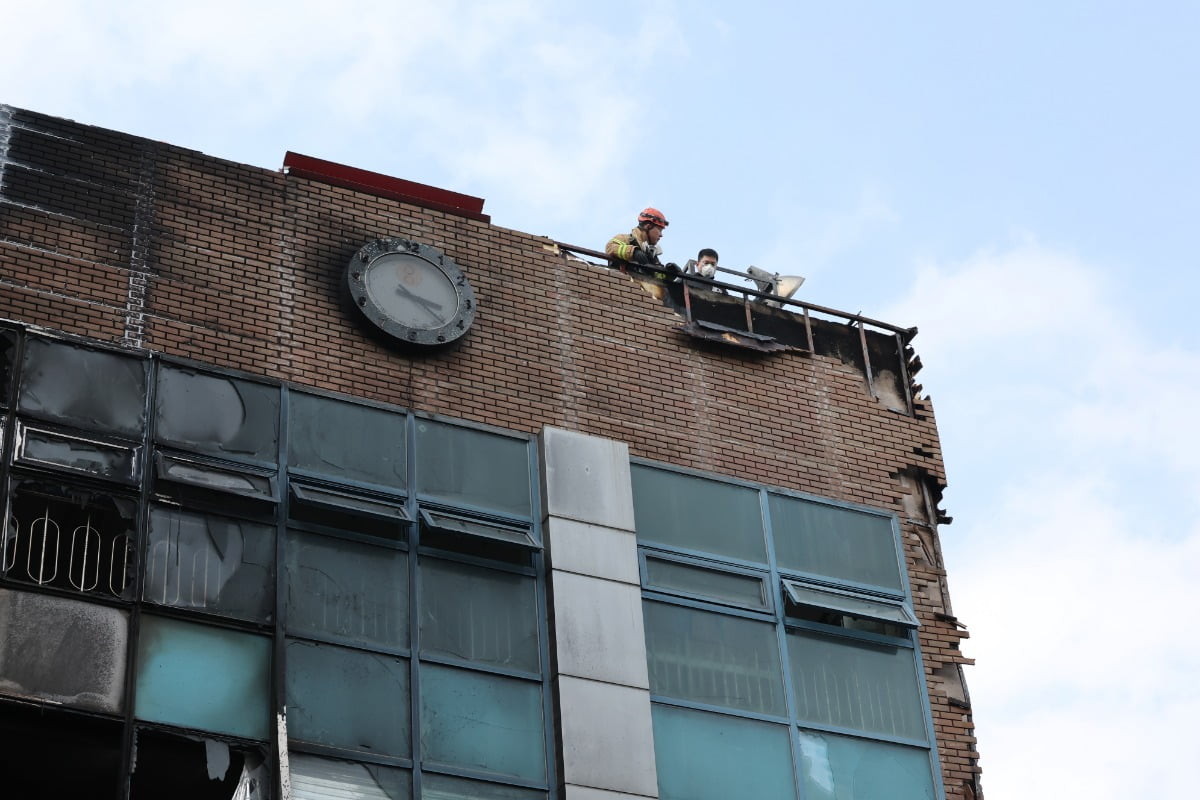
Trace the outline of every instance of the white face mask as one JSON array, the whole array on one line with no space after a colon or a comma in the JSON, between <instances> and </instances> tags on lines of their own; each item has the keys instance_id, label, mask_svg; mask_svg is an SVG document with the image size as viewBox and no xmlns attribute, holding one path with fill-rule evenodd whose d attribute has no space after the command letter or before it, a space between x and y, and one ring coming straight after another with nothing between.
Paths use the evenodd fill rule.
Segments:
<instances>
[{"instance_id":1,"label":"white face mask","mask_svg":"<svg viewBox=\"0 0 1200 800\"><path fill-rule=\"evenodd\" d=\"M704 262L699 265L699 270L701 275L707 278L713 278L716 271L716 265L710 262Z\"/></svg>"}]
</instances>

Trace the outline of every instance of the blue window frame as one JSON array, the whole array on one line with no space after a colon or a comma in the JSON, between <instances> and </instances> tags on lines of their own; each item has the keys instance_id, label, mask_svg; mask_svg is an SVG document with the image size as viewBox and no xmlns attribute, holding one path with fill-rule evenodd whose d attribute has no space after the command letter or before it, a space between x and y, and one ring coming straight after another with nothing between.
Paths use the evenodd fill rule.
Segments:
<instances>
[{"instance_id":1,"label":"blue window frame","mask_svg":"<svg viewBox=\"0 0 1200 800\"><path fill-rule=\"evenodd\" d=\"M875 510L637 460L632 471L660 796L666 800L715 800L737 795L828 800L853 797L897 797L906 800L943 800L930 713L896 517Z\"/></svg>"}]
</instances>

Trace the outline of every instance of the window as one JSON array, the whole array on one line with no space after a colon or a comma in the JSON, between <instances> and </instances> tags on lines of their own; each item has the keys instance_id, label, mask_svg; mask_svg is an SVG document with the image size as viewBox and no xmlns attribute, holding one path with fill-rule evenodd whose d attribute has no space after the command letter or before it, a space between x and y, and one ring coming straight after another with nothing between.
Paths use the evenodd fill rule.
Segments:
<instances>
[{"instance_id":1,"label":"window","mask_svg":"<svg viewBox=\"0 0 1200 800\"><path fill-rule=\"evenodd\" d=\"M660 795L665 800L721 800L733 796L812 798L879 797L931 800L940 796L932 733L912 612L893 517L879 512L639 463L633 469L636 526L642 565L643 604Z\"/></svg>"},{"instance_id":2,"label":"window","mask_svg":"<svg viewBox=\"0 0 1200 800\"><path fill-rule=\"evenodd\" d=\"M529 437L276 386L238 376L0 328L0 453L0 693L0 734L28 729L30 743L9 748L30 771L10 770L9 785L66 794L192 798L271 797L279 769L274 753L287 754L295 798L349 795L386 798L548 800L556 794L546 620L546 591L536 488L536 449ZM73 753L84 783L61 773L41 752ZM279 741L277 718L286 708L286 738ZM33 722L26 711L30 702L42 704Z\"/></svg>"}]
</instances>

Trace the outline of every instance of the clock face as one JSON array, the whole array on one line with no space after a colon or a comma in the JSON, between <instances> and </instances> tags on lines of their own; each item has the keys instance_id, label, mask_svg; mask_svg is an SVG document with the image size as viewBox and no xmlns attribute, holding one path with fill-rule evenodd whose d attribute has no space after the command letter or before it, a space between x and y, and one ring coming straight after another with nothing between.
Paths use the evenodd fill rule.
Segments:
<instances>
[{"instance_id":1,"label":"clock face","mask_svg":"<svg viewBox=\"0 0 1200 800\"><path fill-rule=\"evenodd\" d=\"M432 330L443 327L457 314L460 298L454 285L446 274L433 264L411 253L388 253L373 260L365 269L365 286L368 297L391 319L409 328L420 330Z\"/></svg>"},{"instance_id":2,"label":"clock face","mask_svg":"<svg viewBox=\"0 0 1200 800\"><path fill-rule=\"evenodd\" d=\"M370 242L355 254L347 268L348 285L354 303L368 320L390 336L410 344L432 346L449 343L459 338L467 331L474 317L474 294L466 278L453 261L434 248L405 240L393 239Z\"/></svg>"}]
</instances>

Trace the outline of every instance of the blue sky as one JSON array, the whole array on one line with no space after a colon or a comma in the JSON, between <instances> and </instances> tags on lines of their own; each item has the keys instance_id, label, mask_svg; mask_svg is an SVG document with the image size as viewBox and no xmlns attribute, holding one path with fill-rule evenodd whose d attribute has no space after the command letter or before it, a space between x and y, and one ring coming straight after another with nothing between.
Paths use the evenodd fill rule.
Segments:
<instances>
[{"instance_id":1,"label":"blue sky","mask_svg":"<svg viewBox=\"0 0 1200 800\"><path fill-rule=\"evenodd\" d=\"M662 245L680 263L705 245L720 249L724 265L807 275L801 298L922 329L914 344L927 367L920 377L938 412L951 486L944 505L956 521L942 532L957 613L972 627L970 681L989 796L1118 798L1190 796L1200 654L1190 614L1200 562L1200 440L1191 410L1200 390L1200 351L1188 325L1197 293L1197 221L1200 217L1200 2L1038 2L650 3L455 2L115 3L1 1L0 102L150 137L274 170L290 150L484 197L496 224L598 248L645 204L662 208L673 221Z\"/></svg>"}]
</instances>

